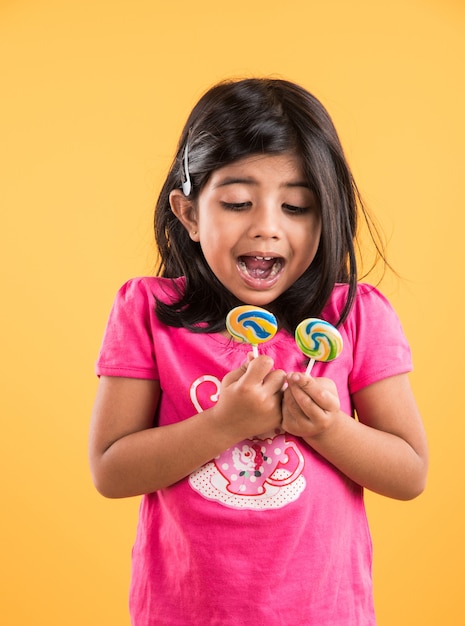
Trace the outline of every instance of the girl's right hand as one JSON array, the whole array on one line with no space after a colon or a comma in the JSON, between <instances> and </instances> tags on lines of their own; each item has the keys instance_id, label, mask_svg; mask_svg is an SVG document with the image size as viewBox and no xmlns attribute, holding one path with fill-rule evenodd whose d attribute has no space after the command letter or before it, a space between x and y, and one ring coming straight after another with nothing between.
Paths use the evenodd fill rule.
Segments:
<instances>
[{"instance_id":1,"label":"girl's right hand","mask_svg":"<svg viewBox=\"0 0 465 626\"><path fill-rule=\"evenodd\" d=\"M258 435L262 434L279 427L282 421L282 408L283 386L286 380L285 371L273 369L274 363L270 357L262 355L252 359L250 354L247 361L239 368L227 374L222 381L218 402L210 411L210 419L215 419L225 434L229 435L234 443Z\"/></svg>"},{"instance_id":2,"label":"girl's right hand","mask_svg":"<svg viewBox=\"0 0 465 626\"><path fill-rule=\"evenodd\" d=\"M94 482L98 490L107 497L126 497L150 493L174 484L239 441L268 432L280 426L282 418L281 406L283 385L286 377L282 370L273 370L273 361L269 357L261 356L245 363L242 367L227 374L223 380L218 402L212 407L173 424L157 427L152 426L161 391L159 381L101 376L93 411L89 443L90 460Z\"/></svg>"}]
</instances>

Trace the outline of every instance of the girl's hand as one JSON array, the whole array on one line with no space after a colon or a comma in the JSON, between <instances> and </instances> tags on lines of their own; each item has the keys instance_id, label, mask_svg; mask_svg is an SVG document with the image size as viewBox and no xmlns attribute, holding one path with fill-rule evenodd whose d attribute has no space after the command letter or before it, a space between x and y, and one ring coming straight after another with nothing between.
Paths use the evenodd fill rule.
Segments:
<instances>
[{"instance_id":1,"label":"girl's hand","mask_svg":"<svg viewBox=\"0 0 465 626\"><path fill-rule=\"evenodd\" d=\"M293 373L288 375L288 386L284 394L282 410L283 418L282 427L291 434L308 440L319 435L331 427L340 408L340 402L336 387L332 380L324 378L313 378L300 373Z\"/></svg>"},{"instance_id":2,"label":"girl's hand","mask_svg":"<svg viewBox=\"0 0 465 626\"><path fill-rule=\"evenodd\" d=\"M324 378L312 378L300 373L291 373L288 377L288 387L284 393L283 404L283 428L293 435L302 437L312 448L354 482L375 492L398 499L409 499L417 496L424 489L428 463L428 453L426 439L419 412L406 374L389 377L371 384L353 394L352 399L358 420L341 411L339 397L334 382Z\"/></svg>"},{"instance_id":3,"label":"girl's hand","mask_svg":"<svg viewBox=\"0 0 465 626\"><path fill-rule=\"evenodd\" d=\"M153 428L153 420L161 393L159 381L113 377L101 377L93 411L89 445L90 460L94 482L100 492L107 497L127 497L156 491L175 483L241 440L270 431L280 426L282 417L281 409L282 391L286 376L283 371L273 369L273 361L269 357L259 356L226 375L223 381L218 402L212 407L173 424Z\"/></svg>"},{"instance_id":4,"label":"girl's hand","mask_svg":"<svg viewBox=\"0 0 465 626\"><path fill-rule=\"evenodd\" d=\"M249 354L248 361L239 368L228 373L223 379L217 404L211 410L211 418L215 419L223 432L234 443L253 436L262 434L281 426L282 416L281 406L283 394L282 390L287 375L281 370L273 370L274 361L264 354L252 359Z\"/></svg>"}]
</instances>

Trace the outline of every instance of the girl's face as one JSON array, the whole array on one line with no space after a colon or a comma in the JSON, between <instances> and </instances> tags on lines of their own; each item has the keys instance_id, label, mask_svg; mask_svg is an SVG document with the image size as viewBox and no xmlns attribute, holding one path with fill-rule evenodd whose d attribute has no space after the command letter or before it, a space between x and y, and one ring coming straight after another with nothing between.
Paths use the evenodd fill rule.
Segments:
<instances>
[{"instance_id":1,"label":"girl's face","mask_svg":"<svg viewBox=\"0 0 465 626\"><path fill-rule=\"evenodd\" d=\"M205 258L211 269L224 286L242 303L263 306L273 301L293 284L308 268L315 256L319 242L321 230L320 212L315 196L306 183L299 157L292 153L275 155L256 155L244 158L214 171L194 205L178 189L171 193L172 210L183 223L193 240L199 242Z\"/></svg>"}]
</instances>

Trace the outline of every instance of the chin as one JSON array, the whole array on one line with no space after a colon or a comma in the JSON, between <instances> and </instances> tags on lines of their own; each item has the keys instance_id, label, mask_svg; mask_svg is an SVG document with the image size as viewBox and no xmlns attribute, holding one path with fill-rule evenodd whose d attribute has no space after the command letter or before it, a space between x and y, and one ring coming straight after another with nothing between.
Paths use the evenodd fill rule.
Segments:
<instances>
[{"instance_id":1,"label":"chin","mask_svg":"<svg viewBox=\"0 0 465 626\"><path fill-rule=\"evenodd\" d=\"M257 292L253 293L245 294L242 296L237 296L241 303L254 306L265 308L269 305L272 305L274 301L278 298L280 294L277 295L273 294L268 294Z\"/></svg>"}]
</instances>

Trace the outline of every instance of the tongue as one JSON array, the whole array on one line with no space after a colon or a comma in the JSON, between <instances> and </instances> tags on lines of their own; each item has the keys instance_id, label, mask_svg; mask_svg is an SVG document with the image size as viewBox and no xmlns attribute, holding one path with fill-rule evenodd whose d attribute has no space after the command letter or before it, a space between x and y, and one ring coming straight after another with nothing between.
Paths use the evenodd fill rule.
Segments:
<instances>
[{"instance_id":1,"label":"tongue","mask_svg":"<svg viewBox=\"0 0 465 626\"><path fill-rule=\"evenodd\" d=\"M253 277L258 278L267 278L270 274L276 262L276 259L265 259L253 257L242 257L240 261L244 264L248 274Z\"/></svg>"}]
</instances>

